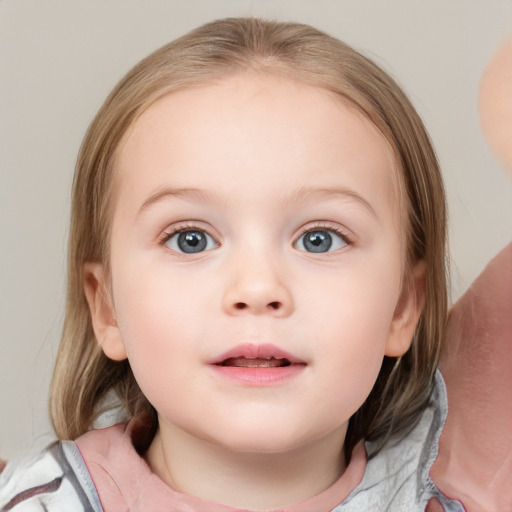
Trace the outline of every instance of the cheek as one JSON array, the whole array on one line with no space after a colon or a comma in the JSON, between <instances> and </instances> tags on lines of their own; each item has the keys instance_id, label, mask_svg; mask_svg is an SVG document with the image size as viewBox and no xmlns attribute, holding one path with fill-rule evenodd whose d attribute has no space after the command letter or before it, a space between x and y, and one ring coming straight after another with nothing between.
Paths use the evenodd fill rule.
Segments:
<instances>
[{"instance_id":1,"label":"cheek","mask_svg":"<svg viewBox=\"0 0 512 512\"><path fill-rule=\"evenodd\" d=\"M161 391L173 387L188 378L187 367L190 371L190 365L199 364L203 346L209 335L208 330L211 323L205 320L212 308L211 291L204 279L194 279L186 272L173 272L171 276L164 266L155 264L143 266L126 264L117 268L117 275L113 276L115 308L118 323L131 366L137 381L148 398L160 395Z\"/></svg>"},{"instance_id":2,"label":"cheek","mask_svg":"<svg viewBox=\"0 0 512 512\"><path fill-rule=\"evenodd\" d=\"M314 344L318 353L331 373L332 380L339 389L340 393L357 409L366 398L373 386L381 366L399 294L400 268L395 262L394 266L383 265L381 269L373 268L360 268L361 272L349 271L343 275L324 281L324 293L316 292L309 300L314 306L311 310L310 321L316 319L316 329L314 335Z\"/></svg>"},{"instance_id":3,"label":"cheek","mask_svg":"<svg viewBox=\"0 0 512 512\"><path fill-rule=\"evenodd\" d=\"M165 288L162 282L157 283L149 275L139 274L134 274L129 278L120 271L117 281L114 281L114 296L117 321L132 369L140 386L144 389L146 382L158 381L176 373L172 367L175 361L181 335L180 326L187 325L182 319L176 318L177 304L179 300L178 293L169 293L170 287ZM185 344L180 350L187 349ZM166 367L174 371L166 371Z\"/></svg>"},{"instance_id":4,"label":"cheek","mask_svg":"<svg viewBox=\"0 0 512 512\"><path fill-rule=\"evenodd\" d=\"M334 329L344 344L356 343L362 348L368 345L378 347L386 341L394 314L400 291L400 268L395 259L388 264L379 265L349 265L341 271L322 277L323 283L316 286L310 285L311 293L304 299L310 304L311 316L324 319L323 328L328 329Z\"/></svg>"}]
</instances>

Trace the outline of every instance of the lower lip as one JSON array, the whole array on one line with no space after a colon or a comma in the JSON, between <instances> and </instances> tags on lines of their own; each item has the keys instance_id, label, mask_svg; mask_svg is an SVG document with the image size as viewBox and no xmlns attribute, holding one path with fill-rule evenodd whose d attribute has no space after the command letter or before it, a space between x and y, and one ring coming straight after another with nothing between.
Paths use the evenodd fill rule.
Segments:
<instances>
[{"instance_id":1,"label":"lower lip","mask_svg":"<svg viewBox=\"0 0 512 512\"><path fill-rule=\"evenodd\" d=\"M242 384L253 386L267 386L277 384L293 378L302 373L306 366L305 364L293 364L289 366L267 368L269 367L240 367L213 365L211 366L214 372L224 378Z\"/></svg>"}]
</instances>

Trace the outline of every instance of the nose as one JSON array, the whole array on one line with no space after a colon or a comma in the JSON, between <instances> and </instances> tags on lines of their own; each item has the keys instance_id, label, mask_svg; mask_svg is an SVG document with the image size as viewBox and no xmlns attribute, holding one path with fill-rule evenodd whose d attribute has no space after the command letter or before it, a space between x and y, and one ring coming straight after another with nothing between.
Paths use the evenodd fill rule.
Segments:
<instances>
[{"instance_id":1,"label":"nose","mask_svg":"<svg viewBox=\"0 0 512 512\"><path fill-rule=\"evenodd\" d=\"M244 260L235 266L231 265L230 278L223 297L223 308L226 313L233 315L251 314L256 315L268 315L276 317L285 317L290 315L294 308L292 294L284 282L283 276L279 275L278 269L273 266L271 261L261 255Z\"/></svg>"}]
</instances>

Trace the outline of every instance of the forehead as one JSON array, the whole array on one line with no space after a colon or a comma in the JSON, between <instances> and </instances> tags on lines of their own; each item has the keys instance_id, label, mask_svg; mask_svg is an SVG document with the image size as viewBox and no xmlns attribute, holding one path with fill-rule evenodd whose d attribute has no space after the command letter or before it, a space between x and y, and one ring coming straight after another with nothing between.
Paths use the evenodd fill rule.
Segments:
<instances>
[{"instance_id":1,"label":"forehead","mask_svg":"<svg viewBox=\"0 0 512 512\"><path fill-rule=\"evenodd\" d=\"M239 189L250 183L261 185L262 193L284 195L294 189L306 188L315 182L324 187L337 186L343 175L343 185L370 197L377 192L389 202L396 204L397 192L396 180L397 168L393 152L385 139L373 124L346 100L332 92L294 79L259 73L248 73L231 76L217 82L186 88L169 94L151 105L134 124L118 151L115 168L117 185L123 192L122 196L143 200L142 196L163 186L188 187L213 187L226 197L241 193Z\"/></svg>"}]
</instances>

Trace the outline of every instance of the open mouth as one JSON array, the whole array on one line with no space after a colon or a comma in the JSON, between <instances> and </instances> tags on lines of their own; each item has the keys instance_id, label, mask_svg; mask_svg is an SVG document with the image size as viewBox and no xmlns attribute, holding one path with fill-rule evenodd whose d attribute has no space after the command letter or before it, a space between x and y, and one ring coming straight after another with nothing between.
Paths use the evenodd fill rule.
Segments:
<instances>
[{"instance_id":1,"label":"open mouth","mask_svg":"<svg viewBox=\"0 0 512 512\"><path fill-rule=\"evenodd\" d=\"M229 381L245 386L254 386L258 387L270 385L278 385L301 374L308 364L303 359L272 344L262 344L242 343L207 362L216 374Z\"/></svg>"},{"instance_id":2,"label":"open mouth","mask_svg":"<svg viewBox=\"0 0 512 512\"><path fill-rule=\"evenodd\" d=\"M278 368L290 366L292 364L289 359L283 358L276 358L274 357L264 358L234 357L230 357L217 364L226 367L255 368Z\"/></svg>"}]
</instances>

